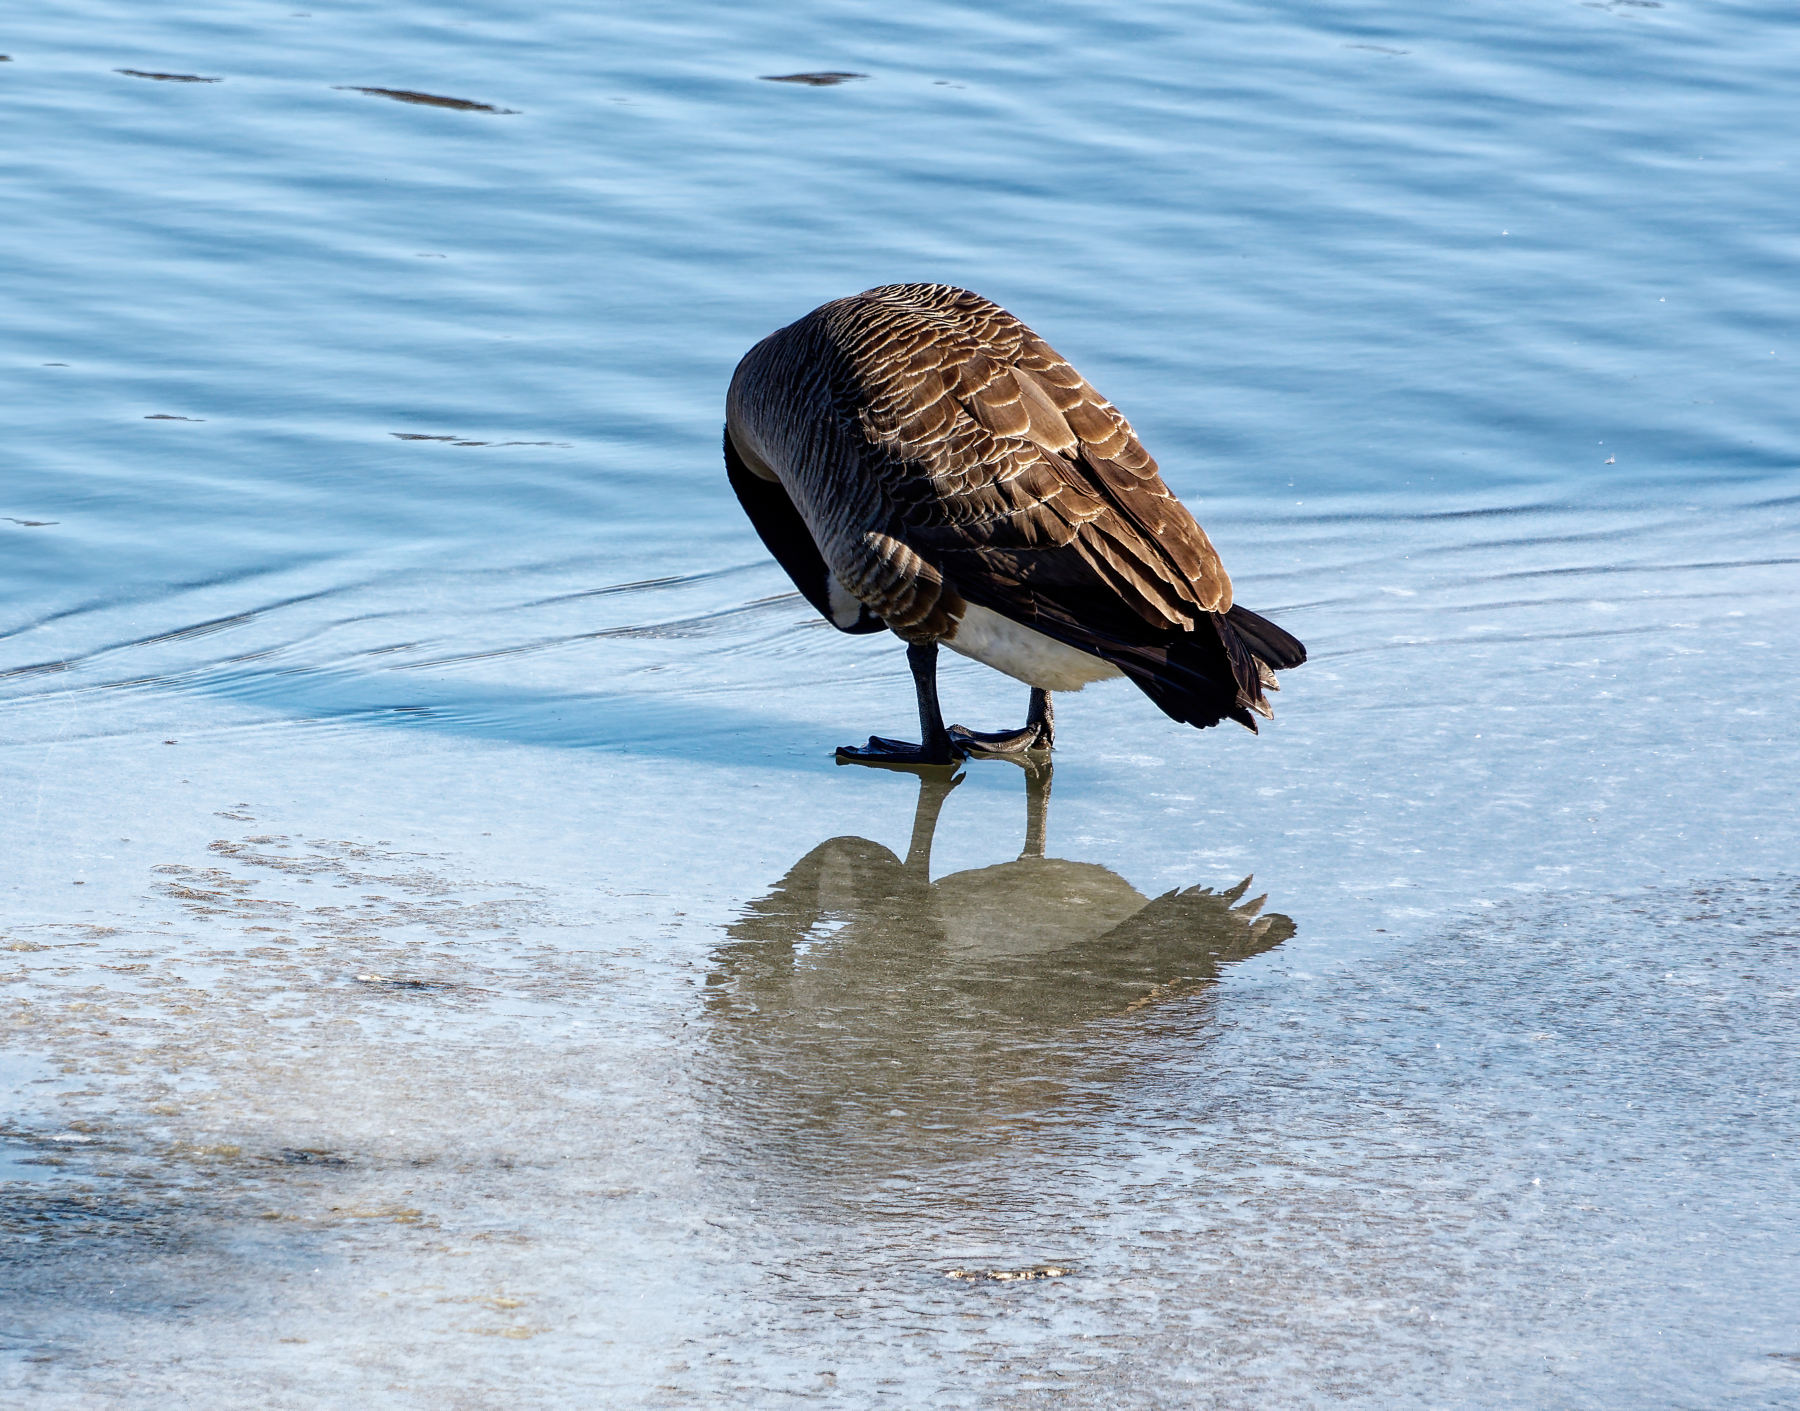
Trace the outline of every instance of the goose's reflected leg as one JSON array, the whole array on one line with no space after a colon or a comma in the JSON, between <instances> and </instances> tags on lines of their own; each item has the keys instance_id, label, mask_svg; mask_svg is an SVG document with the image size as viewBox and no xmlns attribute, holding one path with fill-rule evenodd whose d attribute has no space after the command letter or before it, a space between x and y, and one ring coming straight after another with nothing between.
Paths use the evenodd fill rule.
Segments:
<instances>
[{"instance_id":1,"label":"goose's reflected leg","mask_svg":"<svg viewBox=\"0 0 1800 1411\"><path fill-rule=\"evenodd\" d=\"M963 750L952 739L943 722L936 687L937 645L908 645L907 657L914 679L921 725L922 740L919 744L872 736L865 747L842 746L835 751L839 761L883 765L952 765L963 757Z\"/></svg>"},{"instance_id":2,"label":"goose's reflected leg","mask_svg":"<svg viewBox=\"0 0 1800 1411\"><path fill-rule=\"evenodd\" d=\"M1047 810L1052 780L1052 766L1047 760L1040 763L1025 763L1026 779L1026 828L1024 844L1020 859L1042 859L1045 855L1047 828Z\"/></svg>"},{"instance_id":3,"label":"goose's reflected leg","mask_svg":"<svg viewBox=\"0 0 1800 1411\"><path fill-rule=\"evenodd\" d=\"M1004 732L977 732L960 725L950 726L949 734L955 743L971 751L990 754L1014 754L1029 750L1053 748L1054 734L1053 710L1048 690L1032 688L1027 720L1023 729Z\"/></svg>"},{"instance_id":4,"label":"goose's reflected leg","mask_svg":"<svg viewBox=\"0 0 1800 1411\"><path fill-rule=\"evenodd\" d=\"M936 828L945 801L952 790L963 782L965 775L959 773L947 778L938 770L927 772L920 770L920 789L910 841L904 864L905 872L916 881L929 882L931 852Z\"/></svg>"}]
</instances>

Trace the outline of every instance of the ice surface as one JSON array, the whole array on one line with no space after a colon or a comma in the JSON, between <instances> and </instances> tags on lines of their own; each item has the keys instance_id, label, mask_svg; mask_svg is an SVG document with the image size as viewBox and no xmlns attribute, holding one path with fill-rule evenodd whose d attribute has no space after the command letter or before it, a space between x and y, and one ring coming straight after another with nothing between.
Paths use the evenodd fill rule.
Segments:
<instances>
[{"instance_id":1,"label":"ice surface","mask_svg":"<svg viewBox=\"0 0 1800 1411\"><path fill-rule=\"evenodd\" d=\"M6 462L0 473L0 1301L0 1382L9 1406L545 1407L738 1405L1664 1407L1800 1405L1795 706L1800 503L1794 411L1794 28L1777 10L1714 5L1019 7L692 6L630 15L411 4L299 12L227 2L197 8L69 4L10 19L0 79L16 176L4 223ZM1240 597L1308 642L1263 734L1178 729L1122 682L1059 699L1055 774L973 762L953 781L835 766L831 746L908 729L912 694L896 644L830 632L762 553L717 464L723 385L748 344L829 296L909 277L963 282L1014 307L1122 406L1223 552ZM977 729L1018 723L1024 692L960 660L944 666L946 709ZM357 87L437 95L515 112L376 101ZM758 81L805 69L870 75L830 88Z\"/></svg>"}]
</instances>

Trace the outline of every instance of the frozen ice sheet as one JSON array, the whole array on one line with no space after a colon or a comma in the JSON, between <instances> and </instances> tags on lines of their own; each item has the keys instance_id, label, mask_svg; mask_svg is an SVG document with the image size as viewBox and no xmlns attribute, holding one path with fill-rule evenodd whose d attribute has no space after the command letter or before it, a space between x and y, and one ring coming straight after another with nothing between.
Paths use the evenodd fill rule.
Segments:
<instances>
[{"instance_id":1,"label":"frozen ice sheet","mask_svg":"<svg viewBox=\"0 0 1800 1411\"><path fill-rule=\"evenodd\" d=\"M305 798L203 830L234 834L142 868L136 903L7 928L13 1043L52 1064L56 1081L10 1131L56 1162L57 1179L4 1186L13 1388L47 1404L121 1394L213 1404L482 1404L496 1398L622 1404L872 1402L888 1389L971 1407L1055 1396L1136 1406L1300 1400L1327 1386L1336 1404L1764 1404L1791 1391L1796 1183L1791 1131L1800 995L1793 880L1643 885L1615 895L1538 888L1396 927L1379 948L1345 934L1330 894L1225 886L1159 894L1059 841L1055 793L1037 857L1026 778L1001 764L997 789L887 780L859 833L837 832L743 898L712 890L778 837L863 811L831 774L748 800L699 886L668 888L655 834L590 833L591 874L520 882L536 839L466 840L455 857L400 840L335 841L265 816L322 806ZM1013 860L957 857L958 810Z\"/></svg>"}]
</instances>

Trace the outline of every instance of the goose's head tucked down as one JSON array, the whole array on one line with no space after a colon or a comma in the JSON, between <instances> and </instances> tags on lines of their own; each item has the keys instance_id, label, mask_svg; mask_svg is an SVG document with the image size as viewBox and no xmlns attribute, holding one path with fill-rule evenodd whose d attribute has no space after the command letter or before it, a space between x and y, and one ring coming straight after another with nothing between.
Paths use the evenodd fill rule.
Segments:
<instances>
[{"instance_id":1,"label":"goose's head tucked down","mask_svg":"<svg viewBox=\"0 0 1800 1411\"><path fill-rule=\"evenodd\" d=\"M827 620L844 632L863 634L885 630L887 624L874 614L831 572L789 496L767 468L745 458L736 447L728 428L723 442L729 480L761 540L810 604Z\"/></svg>"},{"instance_id":2,"label":"goose's head tucked down","mask_svg":"<svg viewBox=\"0 0 1800 1411\"><path fill-rule=\"evenodd\" d=\"M1034 332L990 301L946 285L895 285L834 301L764 339L739 364L728 394L724 450L730 482L764 543L821 616L848 633L891 630L908 644L924 737L918 745L881 739L839 752L840 758L873 763L946 764L961 753L1048 749L1053 733L1048 693L1123 674L1173 719L1204 728L1230 718L1255 731L1254 715L1270 716L1274 673L1305 661L1304 647L1280 627L1234 603L1229 577L1205 532L1170 491L1125 418ZM940 644L993 666L1034 688L1025 729L995 734L945 729L936 700L935 659Z\"/></svg>"}]
</instances>

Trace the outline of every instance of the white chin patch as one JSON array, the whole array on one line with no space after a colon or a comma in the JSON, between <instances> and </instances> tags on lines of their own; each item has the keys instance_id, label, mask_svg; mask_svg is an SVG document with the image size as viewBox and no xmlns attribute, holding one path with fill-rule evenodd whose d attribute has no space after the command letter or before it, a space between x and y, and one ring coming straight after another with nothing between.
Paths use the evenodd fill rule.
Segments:
<instances>
[{"instance_id":1,"label":"white chin patch","mask_svg":"<svg viewBox=\"0 0 1800 1411\"><path fill-rule=\"evenodd\" d=\"M827 598L832 622L841 629L853 628L861 618L863 605L834 575L827 572Z\"/></svg>"},{"instance_id":2,"label":"white chin patch","mask_svg":"<svg viewBox=\"0 0 1800 1411\"><path fill-rule=\"evenodd\" d=\"M942 643L952 650L983 663L1026 684L1050 691L1077 691L1090 682L1122 676L1121 670L1100 658L1078 650L977 605L970 604L953 637Z\"/></svg>"}]
</instances>

